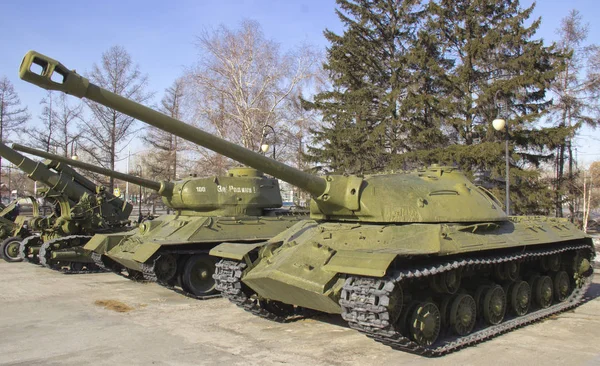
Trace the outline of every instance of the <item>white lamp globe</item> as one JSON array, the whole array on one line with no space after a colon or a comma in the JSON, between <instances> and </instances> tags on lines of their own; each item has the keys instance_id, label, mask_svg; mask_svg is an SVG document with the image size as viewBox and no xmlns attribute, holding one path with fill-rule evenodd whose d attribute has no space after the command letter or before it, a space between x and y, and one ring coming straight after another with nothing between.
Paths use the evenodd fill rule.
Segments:
<instances>
[{"instance_id":1,"label":"white lamp globe","mask_svg":"<svg viewBox=\"0 0 600 366\"><path fill-rule=\"evenodd\" d=\"M504 130L506 126L506 122L505 119L499 118L495 119L494 119L492 123L494 129L498 131L500 131Z\"/></svg>"},{"instance_id":2,"label":"white lamp globe","mask_svg":"<svg viewBox=\"0 0 600 366\"><path fill-rule=\"evenodd\" d=\"M269 144L262 144L261 146L261 150L264 154L265 153L269 150L270 145L269 147Z\"/></svg>"}]
</instances>

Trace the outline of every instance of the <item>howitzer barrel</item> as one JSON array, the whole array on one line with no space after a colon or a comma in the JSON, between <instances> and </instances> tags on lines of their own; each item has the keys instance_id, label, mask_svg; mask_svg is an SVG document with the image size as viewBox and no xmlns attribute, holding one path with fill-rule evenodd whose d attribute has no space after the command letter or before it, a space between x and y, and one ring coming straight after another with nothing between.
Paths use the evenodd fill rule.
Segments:
<instances>
[{"instance_id":1,"label":"howitzer barrel","mask_svg":"<svg viewBox=\"0 0 600 366\"><path fill-rule=\"evenodd\" d=\"M26 157L2 143L0 143L0 155L8 160L25 172L26 172L31 179L41 182L47 185L53 190L64 194L70 199L77 202L81 196L90 192L82 186L78 185L73 182L50 170L44 164L36 162Z\"/></svg>"},{"instance_id":2,"label":"howitzer barrel","mask_svg":"<svg viewBox=\"0 0 600 366\"><path fill-rule=\"evenodd\" d=\"M55 161L59 161L69 165L100 174L113 177L127 182L145 187L156 191L160 191L163 184L152 180L142 178L108 169L65 157L53 154L19 144L13 144L12 147L15 150L42 157Z\"/></svg>"},{"instance_id":3,"label":"howitzer barrel","mask_svg":"<svg viewBox=\"0 0 600 366\"><path fill-rule=\"evenodd\" d=\"M197 144L285 181L309 192L315 196L319 196L326 192L328 185L325 179L304 172L245 148L219 138L187 124L97 86L75 72L68 69L59 62L33 51L29 51L25 56L20 67L20 78L48 90L57 90L81 98L86 98L106 106L182 138ZM39 74L30 70L33 64L40 66L42 70Z\"/></svg>"}]
</instances>

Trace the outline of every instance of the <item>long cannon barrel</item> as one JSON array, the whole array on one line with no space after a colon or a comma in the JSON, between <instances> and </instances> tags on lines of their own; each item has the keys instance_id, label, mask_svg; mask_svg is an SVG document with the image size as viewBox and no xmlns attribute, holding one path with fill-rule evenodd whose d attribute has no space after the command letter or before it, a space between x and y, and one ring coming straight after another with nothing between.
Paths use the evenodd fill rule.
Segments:
<instances>
[{"instance_id":1,"label":"long cannon barrel","mask_svg":"<svg viewBox=\"0 0 600 366\"><path fill-rule=\"evenodd\" d=\"M71 180L48 169L48 167L41 163L36 162L24 156L0 142L0 155L8 160L25 172L32 179L41 182L45 184L55 191L64 194L71 200L77 202L86 193L92 193L82 186L75 183Z\"/></svg>"},{"instance_id":2,"label":"long cannon barrel","mask_svg":"<svg viewBox=\"0 0 600 366\"><path fill-rule=\"evenodd\" d=\"M165 191L172 191L172 183L166 182L158 182L151 180L119 172L76 160L53 154L19 144L13 144L12 147L15 150L60 162L89 171L104 175L113 177L133 184L142 186L153 190L162 192Z\"/></svg>"},{"instance_id":3,"label":"long cannon barrel","mask_svg":"<svg viewBox=\"0 0 600 366\"><path fill-rule=\"evenodd\" d=\"M230 142L226 141L194 127L104 89L94 84L74 71L71 71L59 62L34 51L30 51L25 55L20 68L20 78L48 90L55 90L64 92L80 98L86 98L106 106L182 138L197 144L285 181L309 192L316 197L320 196L327 192L329 188L328 183L324 178L312 175ZM32 70L33 64L37 65L42 68L39 74Z\"/></svg>"}]
</instances>

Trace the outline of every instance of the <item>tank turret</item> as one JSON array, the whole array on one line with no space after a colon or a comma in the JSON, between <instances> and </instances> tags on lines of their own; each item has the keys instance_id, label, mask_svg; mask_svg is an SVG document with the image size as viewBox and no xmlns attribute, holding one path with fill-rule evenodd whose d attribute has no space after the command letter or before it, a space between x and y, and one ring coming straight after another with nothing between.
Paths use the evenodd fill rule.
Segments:
<instances>
[{"instance_id":1,"label":"tank turret","mask_svg":"<svg viewBox=\"0 0 600 366\"><path fill-rule=\"evenodd\" d=\"M366 177L335 175L320 177L302 171L222 139L90 83L88 79L68 69L57 61L30 50L24 58L20 70L20 78L46 89L62 91L80 98L86 98L119 111L125 114L271 175L307 191L312 194L311 213L312 218L346 221L410 223L445 222L498 221L508 220L498 202L476 187L457 169L436 167L412 174L390 175L375 175ZM39 74L31 71L34 64L42 68Z\"/></svg>"},{"instance_id":2,"label":"tank turret","mask_svg":"<svg viewBox=\"0 0 600 366\"><path fill-rule=\"evenodd\" d=\"M158 182L115 171L42 151L18 144L12 144L13 149L73 166L100 174L109 176L157 191L166 205L175 210L181 210L194 215L224 215L228 216L249 215L260 215L263 209L281 207L282 203L277 180L265 177L262 173L250 168L234 168L229 170L227 175L207 178L191 178L176 182L170 182L166 181Z\"/></svg>"}]
</instances>

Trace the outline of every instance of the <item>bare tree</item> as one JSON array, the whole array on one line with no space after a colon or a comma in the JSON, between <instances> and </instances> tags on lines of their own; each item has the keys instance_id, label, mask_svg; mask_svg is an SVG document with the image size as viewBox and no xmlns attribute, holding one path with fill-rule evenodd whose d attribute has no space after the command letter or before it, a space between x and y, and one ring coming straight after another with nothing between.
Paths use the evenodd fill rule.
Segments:
<instances>
[{"instance_id":1,"label":"bare tree","mask_svg":"<svg viewBox=\"0 0 600 366\"><path fill-rule=\"evenodd\" d=\"M150 173L155 177L160 179L175 180L177 179L178 166L182 165L178 157L179 153L187 148L185 141L178 137L163 130L153 127L149 127L142 139L153 147L153 152L146 155L145 162ZM183 111L184 97L184 83L183 79L177 79L171 87L167 88L158 109L165 114L176 119L182 120L184 115Z\"/></svg>"},{"instance_id":2,"label":"bare tree","mask_svg":"<svg viewBox=\"0 0 600 366\"><path fill-rule=\"evenodd\" d=\"M10 80L6 76L0 77L0 141L4 143L11 133L24 124L30 117L27 111L27 107L20 107L20 100ZM0 172L2 165L2 159L0 156Z\"/></svg>"},{"instance_id":3,"label":"bare tree","mask_svg":"<svg viewBox=\"0 0 600 366\"><path fill-rule=\"evenodd\" d=\"M42 123L42 128L32 127L24 129L24 133L29 136L29 143L33 146L51 152L63 155L67 157L74 154L76 151L75 145L81 134L77 125L78 122L82 121L83 106L80 102L76 105L71 105L69 99L64 93L57 96L48 90L47 96L40 103L43 107L39 118Z\"/></svg>"},{"instance_id":4,"label":"bare tree","mask_svg":"<svg viewBox=\"0 0 600 366\"><path fill-rule=\"evenodd\" d=\"M596 45L586 45L588 34L588 26L583 24L581 15L578 10L573 10L562 20L561 27L556 31L561 38L557 45L560 50L568 56L566 60L564 69L557 77L551 89L555 96L551 116L559 127L566 127L572 130L571 134L564 143L559 146L556 158L556 189L558 196L567 193L572 219L575 214L574 200L575 194L573 190L574 184L574 158L572 146L572 140L578 129L585 125L596 127L600 121L600 106L598 102L600 95L600 48ZM564 188L565 176L564 178L565 161L568 165L568 188ZM558 199L556 210L558 216L562 216L562 199Z\"/></svg>"},{"instance_id":5,"label":"bare tree","mask_svg":"<svg viewBox=\"0 0 600 366\"><path fill-rule=\"evenodd\" d=\"M199 64L189 72L188 80L193 95L197 122L204 128L226 139L257 151L261 143L263 129L266 124L277 128L284 118L288 100L298 95L298 89L304 84L309 82L318 68L320 59L310 46L303 45L283 54L278 43L265 38L258 22L245 20L236 31L222 25L214 31L203 31L197 39L197 45L201 54ZM217 161L213 154L205 152L204 155L211 155L210 161Z\"/></svg>"},{"instance_id":6,"label":"bare tree","mask_svg":"<svg viewBox=\"0 0 600 366\"><path fill-rule=\"evenodd\" d=\"M84 132L81 137L86 141L81 146L97 163L110 169L114 170L118 156L124 148L124 143L134 132L135 119L102 105L85 100L92 113L93 119L84 122ZM94 64L92 71L88 76L91 82L112 92L140 103L144 103L152 97L152 93L146 92L148 78L140 72L139 66L134 64L128 52L122 46L114 46L103 53L100 65ZM110 191L114 189L114 178L111 177L109 183Z\"/></svg>"}]
</instances>

